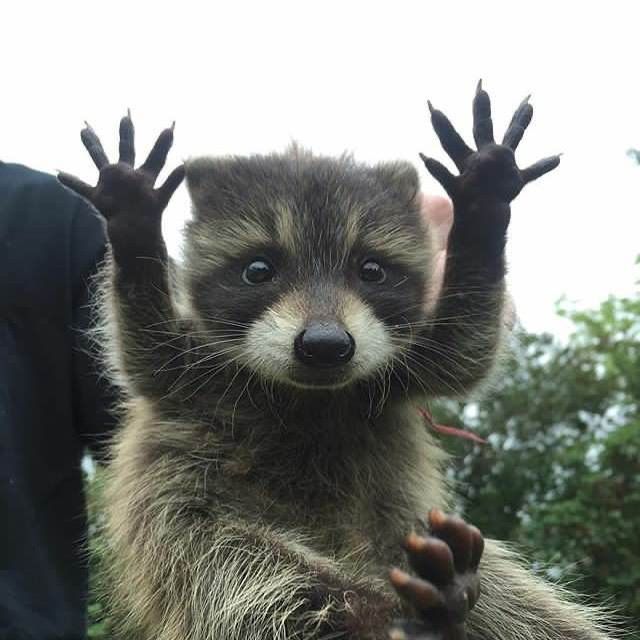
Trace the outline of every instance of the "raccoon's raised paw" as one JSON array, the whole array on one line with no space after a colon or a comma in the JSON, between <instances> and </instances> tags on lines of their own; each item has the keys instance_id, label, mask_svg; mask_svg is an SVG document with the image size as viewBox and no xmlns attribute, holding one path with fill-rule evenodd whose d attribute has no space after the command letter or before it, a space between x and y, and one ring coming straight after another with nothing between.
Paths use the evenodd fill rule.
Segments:
<instances>
[{"instance_id":1,"label":"raccoon's raised paw","mask_svg":"<svg viewBox=\"0 0 640 640\"><path fill-rule=\"evenodd\" d=\"M480 80L473 103L473 134L478 150L470 149L446 116L429 103L432 125L444 149L458 168L460 175L455 177L444 165L434 159L420 154L427 169L443 186L453 201L456 214L482 208L487 202L508 205L519 193L526 184L535 180L558 166L561 158L557 155L545 158L524 169L517 167L514 153L533 115L533 109L529 102L529 97L525 98L515 112L500 145L494 139L490 100ZM506 212L501 221L505 231L509 221L508 207L504 207Z\"/></svg>"},{"instance_id":2,"label":"raccoon's raised paw","mask_svg":"<svg viewBox=\"0 0 640 640\"><path fill-rule=\"evenodd\" d=\"M110 163L98 137L89 123L81 132L81 140L99 171L98 184L94 187L67 173L60 173L57 178L64 185L91 202L107 220L110 240L124 241L138 233L159 233L161 216L172 195L184 178L184 169L182 165L173 170L166 180L158 189L154 189L155 182L166 161L167 155L173 143L173 126L162 131L144 163L138 169L134 168L135 152L133 123L129 112L120 121L119 159L117 163Z\"/></svg>"},{"instance_id":3,"label":"raccoon's raised paw","mask_svg":"<svg viewBox=\"0 0 640 640\"><path fill-rule=\"evenodd\" d=\"M413 533L409 535L405 545L410 566L416 572L415 577L399 569L393 569L390 574L391 583L402 598L412 605L417 615L415 619L394 621L389 633L391 640L464 640L466 636L464 623L469 612L477 602L480 594L480 579L478 568L484 547L484 540L479 530L459 518L445 515L440 510L432 510L429 514L430 535L424 537Z\"/></svg>"}]
</instances>

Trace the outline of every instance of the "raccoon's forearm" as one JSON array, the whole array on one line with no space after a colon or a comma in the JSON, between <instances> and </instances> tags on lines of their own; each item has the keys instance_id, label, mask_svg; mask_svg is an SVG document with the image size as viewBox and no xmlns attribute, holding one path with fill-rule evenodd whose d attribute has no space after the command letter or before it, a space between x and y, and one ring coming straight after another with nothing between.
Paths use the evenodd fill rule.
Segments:
<instances>
[{"instance_id":1,"label":"raccoon's forearm","mask_svg":"<svg viewBox=\"0 0 640 640\"><path fill-rule=\"evenodd\" d=\"M603 611L579 605L571 601L569 593L532 575L516 556L495 540L486 540L484 555L480 565L482 580L482 594L469 616L468 623L469 637L475 640L512 640L517 637L529 640L607 640L610 631L603 627Z\"/></svg>"},{"instance_id":2,"label":"raccoon's forearm","mask_svg":"<svg viewBox=\"0 0 640 640\"><path fill-rule=\"evenodd\" d=\"M319 558L297 541L261 528L238 524L214 526L204 521L191 527L174 523L175 531L170 531L172 522L156 523L157 529L141 533L132 547L118 553L124 574L116 581L123 590L121 596L128 610L135 613L143 637L161 640L205 639L234 640L273 640L277 638L313 638L338 637L348 640L386 640L388 626L394 614L394 598L347 579L329 559ZM135 576L136 571L145 571L146 575ZM164 567L156 558L164 558Z\"/></svg>"},{"instance_id":3,"label":"raccoon's forearm","mask_svg":"<svg viewBox=\"0 0 640 640\"><path fill-rule=\"evenodd\" d=\"M158 226L147 225L141 229L127 229L120 233L109 225L109 235L111 242L110 287L110 308L116 319L115 350L117 354L118 365L129 384L129 388L142 395L149 397L169 397L172 386L184 370L186 353L189 347L187 335L177 319L170 293L167 250Z\"/></svg>"},{"instance_id":4,"label":"raccoon's forearm","mask_svg":"<svg viewBox=\"0 0 640 640\"><path fill-rule=\"evenodd\" d=\"M417 346L418 356L424 366L426 387L435 395L456 395L466 392L486 376L494 361L502 332L505 291L505 261L504 250L506 229L489 229L468 219L472 216L457 207L456 218L449 237L442 290L431 319L426 324ZM473 216L486 222L487 216L480 216L478 211L472 211Z\"/></svg>"}]
</instances>

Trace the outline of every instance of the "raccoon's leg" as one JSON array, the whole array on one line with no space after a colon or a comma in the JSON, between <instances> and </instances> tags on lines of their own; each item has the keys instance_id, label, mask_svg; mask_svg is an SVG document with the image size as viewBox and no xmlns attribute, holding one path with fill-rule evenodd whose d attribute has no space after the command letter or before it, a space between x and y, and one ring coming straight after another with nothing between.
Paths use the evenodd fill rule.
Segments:
<instances>
[{"instance_id":1,"label":"raccoon's leg","mask_svg":"<svg viewBox=\"0 0 640 640\"><path fill-rule=\"evenodd\" d=\"M117 163L110 164L98 137L89 125L81 132L81 139L99 171L98 185L93 187L68 174L60 173L58 177L61 183L90 201L106 220L111 249L111 304L118 329L120 367L135 391L144 395L167 395L174 381L183 370L189 347L184 330L177 321L170 296L167 253L161 230L162 213L184 176L184 166L177 167L157 190L153 186L164 165L173 140L173 127L163 130L144 163L136 170L133 165L135 158L133 123L128 113L120 122L120 155Z\"/></svg>"},{"instance_id":2,"label":"raccoon's leg","mask_svg":"<svg viewBox=\"0 0 640 640\"><path fill-rule=\"evenodd\" d=\"M430 536L426 537L410 534L406 544L409 563L419 577L413 577L397 568L391 571L392 584L403 598L412 604L421 619L395 621L390 634L393 640L466 640L465 623L467 616L478 600L480 593L480 578L477 572L484 545L483 538L478 529L455 517L447 517L440 511L434 510L429 514Z\"/></svg>"},{"instance_id":3,"label":"raccoon's leg","mask_svg":"<svg viewBox=\"0 0 640 640\"><path fill-rule=\"evenodd\" d=\"M485 377L493 362L500 338L504 297L505 255L506 232L510 219L510 204L525 185L555 168L559 163L559 156L548 157L521 171L516 164L514 152L532 116L533 110L526 98L515 112L501 144L494 141L489 98L479 82L473 105L473 130L477 151L469 148L444 114L429 104L432 124L441 144L458 168L460 175L455 176L436 160L421 155L427 169L443 186L453 202L454 218L448 241L444 280L440 296L432 316L426 322L417 343L415 358L424 363L425 385L435 394L454 395L465 391Z\"/></svg>"}]
</instances>

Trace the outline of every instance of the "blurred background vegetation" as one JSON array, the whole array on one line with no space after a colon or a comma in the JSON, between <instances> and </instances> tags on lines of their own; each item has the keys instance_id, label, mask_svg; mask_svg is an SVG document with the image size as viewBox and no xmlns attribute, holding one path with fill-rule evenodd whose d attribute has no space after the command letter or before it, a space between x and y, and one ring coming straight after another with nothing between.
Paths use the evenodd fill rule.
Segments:
<instances>
[{"instance_id":1,"label":"blurred background vegetation","mask_svg":"<svg viewBox=\"0 0 640 640\"><path fill-rule=\"evenodd\" d=\"M467 406L453 403L441 405L434 412L440 423L464 427L485 438L488 444L480 445L453 438L448 439L456 463L454 476L459 486L467 517L487 535L515 542L541 573L567 584L593 601L612 605L631 620L631 637L640 638L640 419L640 292L631 298L610 298L597 309L586 311L559 310L573 322L574 331L568 341L561 342L547 334L517 333L513 354L499 379L499 388L479 402Z\"/></svg>"},{"instance_id":2,"label":"blurred background vegetation","mask_svg":"<svg viewBox=\"0 0 640 640\"><path fill-rule=\"evenodd\" d=\"M577 310L561 304L557 312L571 322L572 334L563 341L549 334L533 334L520 329L516 332L513 348L494 389L480 401L465 404L449 402L432 407L437 422L473 431L487 440L485 445L445 436L455 464L452 474L458 485L466 516L488 536L513 541L531 562L533 568L550 579L566 583L593 602L610 605L629 619L624 626L630 639L640 640L640 379L640 280L634 296L612 297L593 310ZM90 609L90 638L108 638L110 633L103 602L94 588ZM94 505L90 511L90 535L100 528L100 511ZM92 567L96 567L101 554L99 536L93 535L90 542L94 552ZM89 495L98 491L99 475L89 482ZM640 152L631 149L629 155L640 160ZM97 571L91 572L94 585Z\"/></svg>"}]
</instances>

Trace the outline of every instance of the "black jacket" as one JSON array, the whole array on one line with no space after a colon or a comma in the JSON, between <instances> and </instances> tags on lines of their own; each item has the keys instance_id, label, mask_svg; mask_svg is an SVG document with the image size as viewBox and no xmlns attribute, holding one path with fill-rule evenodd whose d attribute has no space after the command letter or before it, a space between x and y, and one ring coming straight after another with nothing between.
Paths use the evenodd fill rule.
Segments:
<instances>
[{"instance_id":1,"label":"black jacket","mask_svg":"<svg viewBox=\"0 0 640 640\"><path fill-rule=\"evenodd\" d=\"M86 445L98 447L114 423L108 412L111 395L87 351L85 330L89 320L87 285L105 251L104 223L87 203L58 184L54 177L18 165L0 163L0 639L84 639L87 579L83 545L87 529L80 460Z\"/></svg>"}]
</instances>

